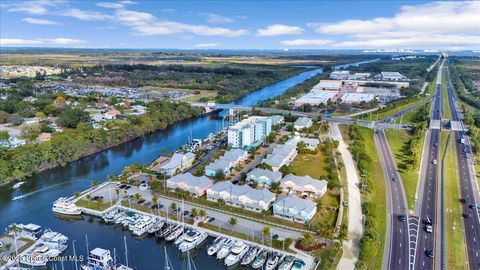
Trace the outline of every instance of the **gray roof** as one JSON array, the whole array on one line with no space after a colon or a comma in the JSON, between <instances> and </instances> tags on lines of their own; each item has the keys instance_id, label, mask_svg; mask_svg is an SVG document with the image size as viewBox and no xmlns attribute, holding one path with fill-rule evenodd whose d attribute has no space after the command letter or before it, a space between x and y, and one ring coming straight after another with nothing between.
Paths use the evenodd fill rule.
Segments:
<instances>
[{"instance_id":1,"label":"gray roof","mask_svg":"<svg viewBox=\"0 0 480 270\"><path fill-rule=\"evenodd\" d=\"M293 174L289 174L279 181L282 183L287 181L291 181L293 182L298 186L302 186L311 185L320 191L321 190L325 189L327 186L327 181L323 180L317 180L307 175L305 176L298 176Z\"/></svg>"},{"instance_id":2,"label":"gray roof","mask_svg":"<svg viewBox=\"0 0 480 270\"><path fill-rule=\"evenodd\" d=\"M183 174L179 174L175 176L174 176L168 180L177 184L183 182L189 186L194 187L204 187L213 183L213 181L209 179L209 178L205 176L201 176L199 177L195 176L190 173L185 173Z\"/></svg>"},{"instance_id":3,"label":"gray roof","mask_svg":"<svg viewBox=\"0 0 480 270\"><path fill-rule=\"evenodd\" d=\"M281 178L282 177L282 173L280 172L274 172L272 171L259 168L256 168L247 174L247 178L250 177L260 178L261 177L265 177L272 181L278 182Z\"/></svg>"},{"instance_id":4,"label":"gray roof","mask_svg":"<svg viewBox=\"0 0 480 270\"><path fill-rule=\"evenodd\" d=\"M271 192L267 189L255 189L247 185L237 185L233 184L229 181L225 181L221 182L217 182L208 190L219 192L225 191L236 197L242 196L246 196L250 199L256 201L261 201L268 202L275 198L275 194Z\"/></svg>"},{"instance_id":5,"label":"gray roof","mask_svg":"<svg viewBox=\"0 0 480 270\"><path fill-rule=\"evenodd\" d=\"M219 159L211 163L204 168L207 170L211 170L215 171L222 170L222 171L226 168L230 168L231 164L231 161L224 159Z\"/></svg>"},{"instance_id":6,"label":"gray roof","mask_svg":"<svg viewBox=\"0 0 480 270\"><path fill-rule=\"evenodd\" d=\"M308 213L315 209L317 205L313 202L299 198L297 196L291 195L293 196L279 196L277 200L273 204L280 207L284 207L286 209L290 209L299 212L303 211Z\"/></svg>"},{"instance_id":7,"label":"gray roof","mask_svg":"<svg viewBox=\"0 0 480 270\"><path fill-rule=\"evenodd\" d=\"M224 153L224 154L221 158L221 159L225 159L233 161L237 161L238 160L242 157L246 156L248 152L244 150L240 149L232 149L228 151Z\"/></svg>"},{"instance_id":8,"label":"gray roof","mask_svg":"<svg viewBox=\"0 0 480 270\"><path fill-rule=\"evenodd\" d=\"M315 138L309 138L303 137L299 139L301 140L300 141L304 142L305 144L314 145L318 145L320 142L320 140Z\"/></svg>"},{"instance_id":9,"label":"gray roof","mask_svg":"<svg viewBox=\"0 0 480 270\"><path fill-rule=\"evenodd\" d=\"M169 162L162 166L162 169L173 169L181 166L183 162L185 162L191 159L195 158L195 154L191 153L192 152L188 152L184 154L182 153L174 153Z\"/></svg>"},{"instance_id":10,"label":"gray roof","mask_svg":"<svg viewBox=\"0 0 480 270\"><path fill-rule=\"evenodd\" d=\"M311 118L305 117L299 117L294 123L294 125L303 126L307 125L308 123L312 121Z\"/></svg>"}]
</instances>

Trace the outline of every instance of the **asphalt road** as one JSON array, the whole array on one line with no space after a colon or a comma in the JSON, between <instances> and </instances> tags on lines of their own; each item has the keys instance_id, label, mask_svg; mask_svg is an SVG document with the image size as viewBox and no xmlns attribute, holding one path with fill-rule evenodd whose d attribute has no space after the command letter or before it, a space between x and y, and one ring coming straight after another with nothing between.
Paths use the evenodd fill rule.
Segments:
<instances>
[{"instance_id":1,"label":"asphalt road","mask_svg":"<svg viewBox=\"0 0 480 270\"><path fill-rule=\"evenodd\" d=\"M462 138L468 139L465 131L454 131L458 170L458 172L461 190L461 197L458 203L462 203L462 211L465 237L468 263L469 269L480 269L480 219L478 207L478 192L475 188L475 179L470 170L471 159L471 147L468 145L469 141L465 139L465 144L461 143ZM446 73L449 105L452 113L452 121L462 121L462 119L455 102L455 98L452 86L450 81L448 67ZM474 210L469 206L473 204L475 208Z\"/></svg>"},{"instance_id":2,"label":"asphalt road","mask_svg":"<svg viewBox=\"0 0 480 270\"><path fill-rule=\"evenodd\" d=\"M391 153L386 136L383 130L375 130L375 138L376 146L380 156L387 192L387 211L388 215L387 226L387 238L385 246L388 258L384 257L384 263L389 264L382 267L385 269L397 269L401 270L409 268L409 238L407 218L407 211L405 194L401 180L397 170L396 164ZM404 216L406 220L400 221L399 216Z\"/></svg>"},{"instance_id":3,"label":"asphalt road","mask_svg":"<svg viewBox=\"0 0 480 270\"><path fill-rule=\"evenodd\" d=\"M419 224L414 263L414 269L434 269L434 259L427 256L427 253L433 251L435 257L440 255L435 249L435 234L440 233L435 230L435 224L437 224L437 217L436 213L439 202L437 199L437 193L438 165L439 155L438 146L440 138L440 129L431 129L428 134L428 137L425 143L429 143L425 146L424 159L425 164L420 179L423 180L423 191L416 202L421 204L419 213ZM441 120L442 112L442 95L441 76L438 76L437 81L430 117L431 120ZM433 232L427 232L428 222L432 223Z\"/></svg>"}]
</instances>

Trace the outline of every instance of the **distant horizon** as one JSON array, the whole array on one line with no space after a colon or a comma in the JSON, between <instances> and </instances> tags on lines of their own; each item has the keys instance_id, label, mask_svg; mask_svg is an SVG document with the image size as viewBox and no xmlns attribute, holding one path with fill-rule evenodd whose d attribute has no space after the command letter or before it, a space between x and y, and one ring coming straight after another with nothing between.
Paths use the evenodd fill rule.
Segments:
<instances>
[{"instance_id":1,"label":"distant horizon","mask_svg":"<svg viewBox=\"0 0 480 270\"><path fill-rule=\"evenodd\" d=\"M235 50L321 50L406 49L413 48L417 50L432 49L455 51L480 50L480 1L427 1L423 0L407 1L279 1L274 3L269 1L187 1L103 0L93 1L63 0L22 1L4 0L0 3L0 47L25 47L112 48L169 48L181 50L205 50L212 49Z\"/></svg>"}]
</instances>

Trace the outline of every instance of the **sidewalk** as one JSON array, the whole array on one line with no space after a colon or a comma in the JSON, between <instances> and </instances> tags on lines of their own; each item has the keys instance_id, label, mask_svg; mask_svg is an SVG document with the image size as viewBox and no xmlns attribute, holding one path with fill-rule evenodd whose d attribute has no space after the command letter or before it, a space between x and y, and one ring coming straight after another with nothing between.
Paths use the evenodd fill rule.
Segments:
<instances>
[{"instance_id":1,"label":"sidewalk","mask_svg":"<svg viewBox=\"0 0 480 270\"><path fill-rule=\"evenodd\" d=\"M360 191L358 187L359 181L354 162L352 156L348 150L348 146L344 142L339 129L338 124L330 124L330 137L340 142L338 149L342 157L346 169L348 185L348 199L349 203L348 210L348 231L347 240L342 242L343 255L336 268L340 270L347 269L355 269L355 265L357 261L360 250L359 245L360 240L363 234L363 220L362 216Z\"/></svg>"}]
</instances>

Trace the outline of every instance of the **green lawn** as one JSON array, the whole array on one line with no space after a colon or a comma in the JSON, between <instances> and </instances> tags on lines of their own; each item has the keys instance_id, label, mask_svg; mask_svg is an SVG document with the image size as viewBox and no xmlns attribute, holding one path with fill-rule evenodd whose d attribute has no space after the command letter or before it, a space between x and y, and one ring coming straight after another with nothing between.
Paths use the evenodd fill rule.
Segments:
<instances>
[{"instance_id":1,"label":"green lawn","mask_svg":"<svg viewBox=\"0 0 480 270\"><path fill-rule=\"evenodd\" d=\"M446 83L446 79L445 72L442 77L442 101L443 113L442 118L445 119L451 119L451 112L448 103L448 96Z\"/></svg>"},{"instance_id":2,"label":"green lawn","mask_svg":"<svg viewBox=\"0 0 480 270\"><path fill-rule=\"evenodd\" d=\"M101 202L95 201L93 202L85 199L81 199L75 203L77 206L92 209L98 211L103 211L112 206L113 205L109 202L105 202L99 203Z\"/></svg>"},{"instance_id":3,"label":"green lawn","mask_svg":"<svg viewBox=\"0 0 480 270\"><path fill-rule=\"evenodd\" d=\"M336 269L338 263L342 255L342 250L340 244L335 244L331 247L325 248L323 248L314 252L314 255L319 258L320 258L320 263L317 269L318 270L331 270Z\"/></svg>"},{"instance_id":4,"label":"green lawn","mask_svg":"<svg viewBox=\"0 0 480 270\"><path fill-rule=\"evenodd\" d=\"M421 110L424 105L405 113L403 116L403 123L413 123L414 121L414 119L417 113ZM429 108L431 106L431 102L429 102L426 104Z\"/></svg>"},{"instance_id":5,"label":"green lawn","mask_svg":"<svg viewBox=\"0 0 480 270\"><path fill-rule=\"evenodd\" d=\"M314 155L306 154L299 154L289 166L292 172L297 175L301 176L308 175L315 179L319 179L323 176L327 175L325 164L325 160L326 158L322 152L323 151L318 151L318 153Z\"/></svg>"},{"instance_id":6,"label":"green lawn","mask_svg":"<svg viewBox=\"0 0 480 270\"><path fill-rule=\"evenodd\" d=\"M384 177L381 168L381 162L374 143L373 130L368 128L360 127L361 133L365 140L364 142L367 153L372 158L372 165L367 174L372 175L373 182L375 183L370 194L368 195L362 195L362 201L367 200L373 202L376 207L377 215L376 223L378 224L378 243L377 256L371 259L368 269L381 269L383 256L386 227L386 199ZM344 125L339 125L340 129L342 133L342 137L345 139L346 143L349 143L348 126Z\"/></svg>"},{"instance_id":7,"label":"green lawn","mask_svg":"<svg viewBox=\"0 0 480 270\"><path fill-rule=\"evenodd\" d=\"M467 269L465 263L466 257L465 255L463 226L461 214L461 206L458 200L459 198L459 189L457 179L457 174L456 157L454 145L454 138L451 137L446 153L444 162L444 180L445 212L445 226L446 258L446 269ZM446 145L448 138L448 133L441 132L440 157L444 156Z\"/></svg>"},{"instance_id":8,"label":"green lawn","mask_svg":"<svg viewBox=\"0 0 480 270\"><path fill-rule=\"evenodd\" d=\"M385 132L393 155L395 160L401 177L408 203L409 209L413 209L415 198L418 179L418 168L411 170L402 169L402 165L406 157L404 150L405 144L409 141L411 137L407 131L403 130L386 130Z\"/></svg>"}]
</instances>

